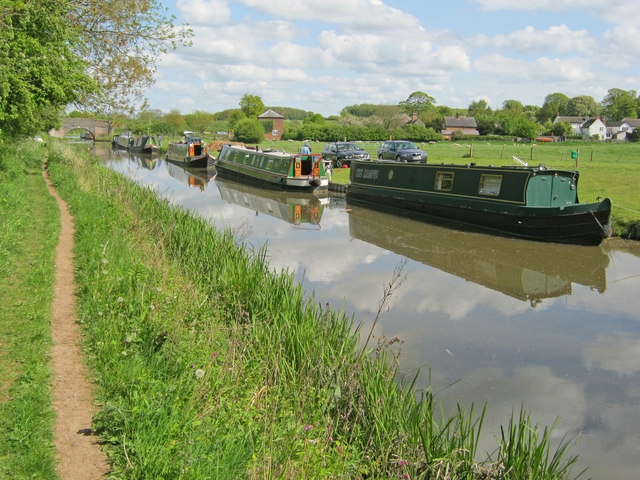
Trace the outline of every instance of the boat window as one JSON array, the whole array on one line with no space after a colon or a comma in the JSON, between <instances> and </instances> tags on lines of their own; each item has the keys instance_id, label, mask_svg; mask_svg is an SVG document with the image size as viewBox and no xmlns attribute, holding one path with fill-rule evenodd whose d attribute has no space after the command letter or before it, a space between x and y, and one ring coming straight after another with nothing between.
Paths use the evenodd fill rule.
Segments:
<instances>
[{"instance_id":1,"label":"boat window","mask_svg":"<svg viewBox=\"0 0 640 480\"><path fill-rule=\"evenodd\" d=\"M447 191L451 191L453 185L453 181L454 173L452 172L436 172L435 188L436 190Z\"/></svg>"},{"instance_id":2,"label":"boat window","mask_svg":"<svg viewBox=\"0 0 640 480\"><path fill-rule=\"evenodd\" d=\"M266 168L268 170L272 170L273 165L274 161L274 159L270 158L267 163Z\"/></svg>"},{"instance_id":3,"label":"boat window","mask_svg":"<svg viewBox=\"0 0 640 480\"><path fill-rule=\"evenodd\" d=\"M491 195L495 196L499 195L500 191L502 176L500 175L481 175L479 187L479 193L485 195Z\"/></svg>"}]
</instances>

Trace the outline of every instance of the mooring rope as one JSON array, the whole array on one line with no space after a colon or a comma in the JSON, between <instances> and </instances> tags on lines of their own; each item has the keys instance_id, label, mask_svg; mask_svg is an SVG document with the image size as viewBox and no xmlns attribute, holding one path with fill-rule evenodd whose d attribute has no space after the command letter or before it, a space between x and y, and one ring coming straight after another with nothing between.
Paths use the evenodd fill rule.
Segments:
<instances>
[{"instance_id":1,"label":"mooring rope","mask_svg":"<svg viewBox=\"0 0 640 480\"><path fill-rule=\"evenodd\" d=\"M624 207L618 204L614 204L612 201L612 205L614 205L618 208L621 208L634 213L640 214L640 211L635 210Z\"/></svg>"}]
</instances>

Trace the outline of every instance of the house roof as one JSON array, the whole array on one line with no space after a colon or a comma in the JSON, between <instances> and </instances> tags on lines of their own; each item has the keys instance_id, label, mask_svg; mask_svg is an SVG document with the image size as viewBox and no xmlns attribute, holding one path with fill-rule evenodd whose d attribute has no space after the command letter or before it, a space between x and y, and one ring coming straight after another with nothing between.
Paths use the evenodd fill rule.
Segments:
<instances>
[{"instance_id":1,"label":"house roof","mask_svg":"<svg viewBox=\"0 0 640 480\"><path fill-rule=\"evenodd\" d=\"M640 126L640 119L636 119L627 118L623 119L623 122L627 123L630 127L635 128L639 128Z\"/></svg>"},{"instance_id":2,"label":"house roof","mask_svg":"<svg viewBox=\"0 0 640 480\"><path fill-rule=\"evenodd\" d=\"M561 122L566 122L574 124L582 124L587 120L585 117L577 116L557 116L555 120L554 119L554 123Z\"/></svg>"},{"instance_id":3,"label":"house roof","mask_svg":"<svg viewBox=\"0 0 640 480\"><path fill-rule=\"evenodd\" d=\"M259 118L264 118L262 119L271 118L284 118L283 116L277 113L270 109L257 117Z\"/></svg>"},{"instance_id":4,"label":"house roof","mask_svg":"<svg viewBox=\"0 0 640 480\"><path fill-rule=\"evenodd\" d=\"M449 117L445 116L443 120L445 129L458 128L477 128L477 124L474 117L462 117L464 116L456 117Z\"/></svg>"},{"instance_id":5,"label":"house roof","mask_svg":"<svg viewBox=\"0 0 640 480\"><path fill-rule=\"evenodd\" d=\"M588 128L592 126L596 121L600 121L602 120L598 117L594 118L589 119L582 124L581 127L582 128Z\"/></svg>"}]
</instances>

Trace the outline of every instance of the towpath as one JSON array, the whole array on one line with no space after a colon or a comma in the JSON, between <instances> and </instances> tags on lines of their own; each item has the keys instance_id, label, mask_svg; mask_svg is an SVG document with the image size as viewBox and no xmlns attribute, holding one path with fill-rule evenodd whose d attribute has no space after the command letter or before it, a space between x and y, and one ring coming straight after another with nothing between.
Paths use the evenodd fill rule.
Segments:
<instances>
[{"instance_id":1,"label":"towpath","mask_svg":"<svg viewBox=\"0 0 640 480\"><path fill-rule=\"evenodd\" d=\"M61 229L56 254L56 271L54 297L52 308L52 329L53 407L57 416L54 433L58 459L58 471L62 480L89 480L105 478L110 469L106 457L99 448L98 437L91 428L92 416L95 411L91 384L88 379L84 358L79 344L81 333L76 322L74 285L73 248L74 224L66 204L56 192L43 167L43 175L51 194L56 200L60 209Z\"/></svg>"}]
</instances>

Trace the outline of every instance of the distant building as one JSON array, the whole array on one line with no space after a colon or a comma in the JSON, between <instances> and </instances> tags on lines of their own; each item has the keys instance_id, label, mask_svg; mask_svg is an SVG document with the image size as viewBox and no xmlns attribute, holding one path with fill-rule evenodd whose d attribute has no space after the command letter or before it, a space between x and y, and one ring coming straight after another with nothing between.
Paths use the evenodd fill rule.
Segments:
<instances>
[{"instance_id":1,"label":"distant building","mask_svg":"<svg viewBox=\"0 0 640 480\"><path fill-rule=\"evenodd\" d=\"M572 129L572 135L582 135L582 125L589 119L581 116L562 116L558 113L553 123L556 124L562 122L566 122L570 124Z\"/></svg>"},{"instance_id":2,"label":"distant building","mask_svg":"<svg viewBox=\"0 0 640 480\"><path fill-rule=\"evenodd\" d=\"M265 140L279 140L282 138L284 131L284 116L277 113L270 109L258 116L258 120L273 120L273 127L271 132L265 132Z\"/></svg>"},{"instance_id":3,"label":"distant building","mask_svg":"<svg viewBox=\"0 0 640 480\"><path fill-rule=\"evenodd\" d=\"M596 138L600 140L607 140L607 128L599 115L594 118L592 118L584 122L581 127L581 132L584 139Z\"/></svg>"},{"instance_id":4,"label":"distant building","mask_svg":"<svg viewBox=\"0 0 640 480\"><path fill-rule=\"evenodd\" d=\"M479 134L476 121L474 117L466 117L462 116L458 113L455 117L449 117L445 116L443 119L443 127L441 132L445 140L450 140L453 133L457 131L462 133L464 135L478 136Z\"/></svg>"},{"instance_id":5,"label":"distant building","mask_svg":"<svg viewBox=\"0 0 640 480\"><path fill-rule=\"evenodd\" d=\"M425 126L425 123L418 119L418 112L414 112L413 111L411 120L410 120L405 124L408 125L416 125Z\"/></svg>"}]
</instances>

